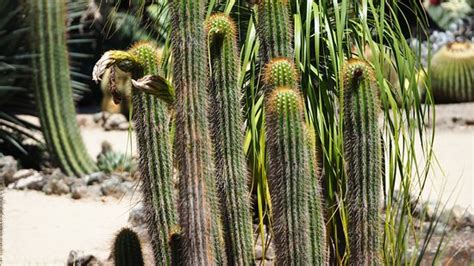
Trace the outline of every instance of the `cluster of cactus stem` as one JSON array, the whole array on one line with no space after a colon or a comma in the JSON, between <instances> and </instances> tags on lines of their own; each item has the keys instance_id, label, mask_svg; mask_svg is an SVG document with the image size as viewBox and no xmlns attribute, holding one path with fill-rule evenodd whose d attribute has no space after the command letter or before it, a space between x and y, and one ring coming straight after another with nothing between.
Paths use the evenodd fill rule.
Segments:
<instances>
[{"instance_id":1,"label":"cluster of cactus stem","mask_svg":"<svg viewBox=\"0 0 474 266\"><path fill-rule=\"evenodd\" d=\"M122 228L116 236L114 240L112 251L113 260L115 266L128 266L132 265L139 266L144 266L144 260L140 240L137 234L132 230L128 228Z\"/></svg>"},{"instance_id":2,"label":"cluster of cactus stem","mask_svg":"<svg viewBox=\"0 0 474 266\"><path fill-rule=\"evenodd\" d=\"M131 74L133 117L137 133L143 194L156 265L254 265L254 256L246 162L243 150L242 116L240 102L242 94L238 85L239 61L235 25L228 15L216 14L204 21L205 0L170 0L172 29L173 87L159 78L160 54L152 43L138 43L127 51L109 51L97 64L93 74L97 80L108 69L118 68ZM320 181L321 173L314 129L305 119L303 98L299 90L298 74L293 59L291 25L288 0L261 0L259 8L259 35L264 45L264 68L263 79L265 87L266 136L269 162L268 179L272 201L273 230L277 265L328 265L329 261ZM350 261L355 265L379 264L379 197L382 174L382 158L381 135L377 125L377 117L380 107L373 70L367 62L351 59L345 66L342 74L344 87L342 94L344 156L348 191L346 198L348 208ZM176 203L173 198L172 167L175 162L178 172L178 198ZM114 91L114 75L110 84L113 98L120 101L120 94ZM175 123L177 135L172 139L170 134L171 122Z\"/></svg>"},{"instance_id":3,"label":"cluster of cactus stem","mask_svg":"<svg viewBox=\"0 0 474 266\"><path fill-rule=\"evenodd\" d=\"M431 61L431 86L435 102L470 102L474 101L474 43L467 41L465 42L456 42L450 43L441 48L433 57Z\"/></svg>"},{"instance_id":4,"label":"cluster of cactus stem","mask_svg":"<svg viewBox=\"0 0 474 266\"><path fill-rule=\"evenodd\" d=\"M341 102L343 117L343 144L346 178L347 182L346 203L348 214L349 260L353 265L380 265L380 235L379 206L381 189L383 161L381 135L378 125L378 115L380 111L379 93L373 69L366 61L355 59L349 59L342 70L343 89L341 96Z\"/></svg>"},{"instance_id":5,"label":"cluster of cactus stem","mask_svg":"<svg viewBox=\"0 0 474 266\"><path fill-rule=\"evenodd\" d=\"M44 137L48 148L58 165L66 174L80 176L97 170L96 165L86 151L76 120L76 113L73 100L69 69L66 39L65 0L39 0L26 2L28 9L28 18L32 50L35 55L32 60L34 72L36 104Z\"/></svg>"},{"instance_id":6,"label":"cluster of cactus stem","mask_svg":"<svg viewBox=\"0 0 474 266\"><path fill-rule=\"evenodd\" d=\"M236 36L236 26L229 16L222 14L215 14L208 19L206 28L210 54L211 70L209 91L210 91L211 129L215 155L217 186L219 193L225 235L224 237L228 263L232 265L254 265L254 259L253 236L250 209L250 197L247 186L247 179L246 158L243 150L244 136L242 129L243 119L240 102L243 95L238 84L239 60Z\"/></svg>"}]
</instances>

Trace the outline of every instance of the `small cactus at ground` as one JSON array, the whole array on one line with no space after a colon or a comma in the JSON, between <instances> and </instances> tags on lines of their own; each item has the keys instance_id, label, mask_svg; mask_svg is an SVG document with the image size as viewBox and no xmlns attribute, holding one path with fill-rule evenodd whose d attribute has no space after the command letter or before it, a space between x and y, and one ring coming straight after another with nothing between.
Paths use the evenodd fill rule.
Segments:
<instances>
[{"instance_id":1,"label":"small cactus at ground","mask_svg":"<svg viewBox=\"0 0 474 266\"><path fill-rule=\"evenodd\" d=\"M467 41L465 42L456 42L450 43L441 48L433 57L431 61L431 86L433 95L436 103L457 102L470 102L474 101L474 43Z\"/></svg>"},{"instance_id":2,"label":"small cactus at ground","mask_svg":"<svg viewBox=\"0 0 474 266\"><path fill-rule=\"evenodd\" d=\"M92 159L87 152L76 121L76 114L71 87L66 40L66 0L37 0L25 2L28 9L27 21L29 22L30 40L33 56L32 63L36 104L43 134L49 151L61 170L67 174L79 176L93 172L97 170L96 166Z\"/></svg>"},{"instance_id":3,"label":"small cactus at ground","mask_svg":"<svg viewBox=\"0 0 474 266\"><path fill-rule=\"evenodd\" d=\"M343 89L341 102L343 111L343 144L345 168L347 184L346 201L347 210L349 246L350 255L349 260L352 265L380 265L381 239L380 235L379 204L380 199L383 163L381 139L381 134L378 125L378 115L380 111L379 94L372 67L367 62L356 59L350 59L345 65L342 72L343 84Z\"/></svg>"},{"instance_id":4,"label":"small cactus at ground","mask_svg":"<svg viewBox=\"0 0 474 266\"><path fill-rule=\"evenodd\" d=\"M272 58L283 57L294 58L293 43L293 31L292 33L293 26L290 13L290 0L259 0L258 13L258 26L257 31L262 44L262 49L264 62L268 62Z\"/></svg>"},{"instance_id":5,"label":"small cactus at ground","mask_svg":"<svg viewBox=\"0 0 474 266\"><path fill-rule=\"evenodd\" d=\"M216 193L216 173L213 158L213 150L209 127L208 114L208 63L206 39L204 27L205 8L207 1L201 0L170 0L171 41L173 60L173 81L176 92L176 101L175 105L176 117L176 123L175 156L179 174L179 215L182 232L182 246L186 247L183 253L183 260L185 265L206 265L225 264L226 259L219 206Z\"/></svg>"},{"instance_id":6,"label":"small cactus at ground","mask_svg":"<svg viewBox=\"0 0 474 266\"><path fill-rule=\"evenodd\" d=\"M215 14L208 19L207 24L211 66L210 94L211 102L211 130L215 153L217 183L221 205L222 214L228 263L232 265L254 265L253 231L250 210L250 197L247 186L247 177L246 160L243 148L244 139L243 124L243 116L240 101L242 97L242 93L238 83L239 61L236 37L236 26L229 16L222 14Z\"/></svg>"},{"instance_id":7,"label":"small cactus at ground","mask_svg":"<svg viewBox=\"0 0 474 266\"><path fill-rule=\"evenodd\" d=\"M113 258L115 266L128 266L132 265L137 266L143 266L144 262L140 240L137 234L132 230L128 228L122 228L115 238L113 246Z\"/></svg>"},{"instance_id":8,"label":"small cactus at ground","mask_svg":"<svg viewBox=\"0 0 474 266\"><path fill-rule=\"evenodd\" d=\"M310 219L309 212L309 202L311 178L309 153L307 149L307 133L303 116L303 104L300 94L294 89L286 87L279 87L269 94L266 105L267 120L266 129L269 164L268 179L272 200L274 242L276 251L276 264L281 265L311 265Z\"/></svg>"}]
</instances>

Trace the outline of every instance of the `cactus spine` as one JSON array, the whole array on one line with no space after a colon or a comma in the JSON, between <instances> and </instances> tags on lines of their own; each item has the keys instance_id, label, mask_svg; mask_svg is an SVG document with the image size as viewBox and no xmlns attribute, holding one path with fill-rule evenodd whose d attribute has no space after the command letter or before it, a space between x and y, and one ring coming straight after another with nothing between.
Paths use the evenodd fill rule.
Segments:
<instances>
[{"instance_id":1,"label":"cactus spine","mask_svg":"<svg viewBox=\"0 0 474 266\"><path fill-rule=\"evenodd\" d=\"M432 89L436 102L469 102L474 101L474 43L470 42L453 42L455 43L450 43L441 48L433 57L431 63L431 81Z\"/></svg>"},{"instance_id":2,"label":"cactus spine","mask_svg":"<svg viewBox=\"0 0 474 266\"><path fill-rule=\"evenodd\" d=\"M76 114L73 100L68 61L66 38L65 0L38 0L36 1L27 1L29 12L30 31L32 50L36 55L33 59L36 103L44 136L49 150L63 171L69 175L81 175L96 171L96 166L86 151L76 120Z\"/></svg>"},{"instance_id":3,"label":"cactus spine","mask_svg":"<svg viewBox=\"0 0 474 266\"><path fill-rule=\"evenodd\" d=\"M150 235L156 264L171 265L171 252L168 243L172 228L177 227L177 216L173 196L173 186L172 177L173 173L171 140L170 133L170 117L168 113L166 104L157 98L138 89L132 88L133 119L136 127L142 190L148 222L148 231ZM160 55L158 50L152 43L142 42L135 45L129 51L136 59L142 67L144 75L155 75L159 74Z\"/></svg>"},{"instance_id":4,"label":"cactus spine","mask_svg":"<svg viewBox=\"0 0 474 266\"><path fill-rule=\"evenodd\" d=\"M175 150L176 160L179 172L179 207L180 224L182 228L182 245L186 248L183 255L185 265L212 265L225 263L225 255L223 249L222 228L216 195L214 162L212 156L212 144L208 127L208 115L207 111L208 99L207 91L208 81L208 67L206 41L204 30L204 9L206 1L202 0L171 0L170 5L172 28L171 39L172 53L174 61L173 70L173 80L176 93L176 132L180 134L176 137Z\"/></svg>"},{"instance_id":5,"label":"cactus spine","mask_svg":"<svg viewBox=\"0 0 474 266\"><path fill-rule=\"evenodd\" d=\"M276 263L280 265L310 265L310 249L308 196L310 195L310 187L307 185L311 183L309 168L309 161L307 149L305 124L303 116L303 105L300 94L295 90L285 87L280 87L271 92L266 106L267 116L267 142L269 161L268 178L272 200L274 224L273 228L275 239Z\"/></svg>"},{"instance_id":6,"label":"cactus spine","mask_svg":"<svg viewBox=\"0 0 474 266\"><path fill-rule=\"evenodd\" d=\"M259 20L258 25L258 33L261 40L264 61L267 62L272 58L283 57L293 58L293 31L292 33L293 26L291 21L289 1L287 0L259 0L258 17Z\"/></svg>"},{"instance_id":7,"label":"cactus spine","mask_svg":"<svg viewBox=\"0 0 474 266\"><path fill-rule=\"evenodd\" d=\"M231 18L224 14L215 14L208 19L207 26L211 66L210 94L212 115L211 120L212 139L214 144L218 190L220 198L225 236L225 241L228 261L230 265L254 265L253 236L250 211L250 197L247 187L247 176L245 155L242 146L244 142L244 136L242 130L243 121L240 102L242 94L238 84L239 60L236 39L236 27Z\"/></svg>"},{"instance_id":8,"label":"cactus spine","mask_svg":"<svg viewBox=\"0 0 474 266\"><path fill-rule=\"evenodd\" d=\"M343 115L343 143L345 167L347 183L346 205L348 210L348 228L350 259L352 265L380 265L380 239L379 216L380 183L383 177L382 172L383 163L382 158L381 136L377 121L380 108L378 91L373 70L369 64L364 61L351 58L344 66L342 75L343 79L342 103Z\"/></svg>"},{"instance_id":9,"label":"cactus spine","mask_svg":"<svg viewBox=\"0 0 474 266\"><path fill-rule=\"evenodd\" d=\"M117 235L114 242L113 249L113 257L115 266L127 266L131 265L140 266L144 265L144 261L142 252L141 245L138 235L132 230L127 228L123 228Z\"/></svg>"}]
</instances>

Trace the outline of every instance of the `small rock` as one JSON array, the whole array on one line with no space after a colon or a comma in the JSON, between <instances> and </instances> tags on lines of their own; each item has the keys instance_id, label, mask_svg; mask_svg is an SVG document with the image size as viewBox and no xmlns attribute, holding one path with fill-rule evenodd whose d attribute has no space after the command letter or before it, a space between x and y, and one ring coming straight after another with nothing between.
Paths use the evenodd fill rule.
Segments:
<instances>
[{"instance_id":1,"label":"small rock","mask_svg":"<svg viewBox=\"0 0 474 266\"><path fill-rule=\"evenodd\" d=\"M104 129L108 131L109 130L115 130L119 129L120 125L128 122L127 118L122 114L118 113L114 113L107 118L104 124ZM128 130L128 125L127 128Z\"/></svg>"},{"instance_id":2,"label":"small rock","mask_svg":"<svg viewBox=\"0 0 474 266\"><path fill-rule=\"evenodd\" d=\"M60 195L67 194L70 192L69 186L67 185L63 179L50 179L43 188L43 192L47 195L52 195L52 194L56 195Z\"/></svg>"},{"instance_id":3,"label":"small rock","mask_svg":"<svg viewBox=\"0 0 474 266\"><path fill-rule=\"evenodd\" d=\"M99 266L103 265L103 263L99 261L96 257L90 254L85 255L83 251L78 251L74 250L69 253L67 263L68 266Z\"/></svg>"},{"instance_id":4,"label":"small rock","mask_svg":"<svg viewBox=\"0 0 474 266\"><path fill-rule=\"evenodd\" d=\"M142 204L140 202L138 205L133 208L130 212L129 216L128 221L134 227L141 227L145 225L146 223L146 217L145 210Z\"/></svg>"},{"instance_id":5,"label":"small rock","mask_svg":"<svg viewBox=\"0 0 474 266\"><path fill-rule=\"evenodd\" d=\"M34 183L40 182L42 181L44 177L41 174L34 170L32 170L28 172L28 175L24 176L23 176L14 183L11 183L8 187L8 188L19 189L25 189L29 187L27 186L33 186Z\"/></svg>"},{"instance_id":6,"label":"small rock","mask_svg":"<svg viewBox=\"0 0 474 266\"><path fill-rule=\"evenodd\" d=\"M15 173L16 173L18 168L18 164L16 160L11 156L2 156L4 157L0 157L0 177L4 178L5 185L7 185L11 183L16 181L14 178Z\"/></svg>"},{"instance_id":7,"label":"small rock","mask_svg":"<svg viewBox=\"0 0 474 266\"><path fill-rule=\"evenodd\" d=\"M126 122L123 122L118 125L117 129L120 130L125 131L129 129L130 128L130 124L127 120Z\"/></svg>"},{"instance_id":8,"label":"small rock","mask_svg":"<svg viewBox=\"0 0 474 266\"><path fill-rule=\"evenodd\" d=\"M102 182L105 178L105 174L102 172L96 172L89 175L86 175L84 178L86 185L90 186L91 185L95 184L102 183Z\"/></svg>"},{"instance_id":9,"label":"small rock","mask_svg":"<svg viewBox=\"0 0 474 266\"><path fill-rule=\"evenodd\" d=\"M89 192L86 186L84 185L73 185L71 188L71 196L73 199L77 199L86 198L89 194Z\"/></svg>"},{"instance_id":10,"label":"small rock","mask_svg":"<svg viewBox=\"0 0 474 266\"><path fill-rule=\"evenodd\" d=\"M117 198L121 198L123 196L124 192L122 191L121 180L116 176L112 176L111 178L104 181L101 186L102 192L105 196L109 196L109 195Z\"/></svg>"},{"instance_id":11,"label":"small rock","mask_svg":"<svg viewBox=\"0 0 474 266\"><path fill-rule=\"evenodd\" d=\"M103 112L97 112L99 113L95 113L92 117L94 122L97 123L101 122L103 120L104 114Z\"/></svg>"}]
</instances>

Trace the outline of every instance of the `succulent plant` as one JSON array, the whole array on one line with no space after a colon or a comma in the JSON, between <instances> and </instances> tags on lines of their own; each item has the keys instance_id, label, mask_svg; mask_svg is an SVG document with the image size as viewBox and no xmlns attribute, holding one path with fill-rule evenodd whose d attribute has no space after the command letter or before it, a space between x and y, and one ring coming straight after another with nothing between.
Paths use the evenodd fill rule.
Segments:
<instances>
[{"instance_id":1,"label":"succulent plant","mask_svg":"<svg viewBox=\"0 0 474 266\"><path fill-rule=\"evenodd\" d=\"M292 31L293 27L290 12L290 1L286 0L259 0L258 13L258 26L257 30L262 44L262 49L264 62L268 62L271 58L283 57L292 58L294 57L293 44L293 33Z\"/></svg>"},{"instance_id":2,"label":"succulent plant","mask_svg":"<svg viewBox=\"0 0 474 266\"><path fill-rule=\"evenodd\" d=\"M349 260L352 265L380 265L381 238L380 234L379 205L380 198L383 163L381 135L378 125L378 115L380 111L379 94L373 68L365 61L351 58L344 66L342 74L343 82L343 89L341 102L343 111L343 150L345 165L347 193L345 198L347 210L349 246L350 255Z\"/></svg>"},{"instance_id":3,"label":"succulent plant","mask_svg":"<svg viewBox=\"0 0 474 266\"><path fill-rule=\"evenodd\" d=\"M171 41L173 60L173 81L176 92L176 132L180 132L175 141L175 156L179 174L179 198L178 203L180 222L182 229L182 245L186 247L183 253L183 260L185 265L204 265L225 264L226 258L223 241L221 220L216 192L215 168L213 160L212 143L210 135L207 107L209 102L207 88L209 83L208 76L208 64L205 32L204 27L204 9L207 1L201 0L170 0Z\"/></svg>"},{"instance_id":4,"label":"succulent plant","mask_svg":"<svg viewBox=\"0 0 474 266\"><path fill-rule=\"evenodd\" d=\"M431 61L431 88L436 103L445 102L469 102L474 101L474 43L470 42L452 42L441 48L433 57Z\"/></svg>"},{"instance_id":5,"label":"succulent plant","mask_svg":"<svg viewBox=\"0 0 474 266\"><path fill-rule=\"evenodd\" d=\"M269 164L268 177L270 192L272 196L273 226L276 255L276 263L282 265L311 265L311 247L309 205L310 187L311 182L309 153L307 149L307 132L303 116L303 103L301 97L297 91L288 87L279 87L270 93L266 104L267 122L266 129Z\"/></svg>"},{"instance_id":6,"label":"succulent plant","mask_svg":"<svg viewBox=\"0 0 474 266\"><path fill-rule=\"evenodd\" d=\"M243 115L241 111L240 99L242 98L242 93L238 84L239 60L236 38L236 26L230 17L224 14L216 14L207 19L207 31L209 43L211 70L210 90L211 108L211 130L215 153L217 183L221 205L224 230L226 233L224 238L226 247L228 261L229 265L254 265L253 235L252 222L250 212L250 197L247 187L247 177L246 160L243 148L244 136L242 128L243 122Z\"/></svg>"},{"instance_id":7,"label":"succulent plant","mask_svg":"<svg viewBox=\"0 0 474 266\"><path fill-rule=\"evenodd\" d=\"M133 119L136 131L139 157L138 163L139 167L145 212L147 216L147 227L151 240L154 253L155 263L162 265L170 265L172 252L168 242L172 231L177 225L177 215L173 191L173 184L172 179L173 173L171 127L171 116L168 111L168 104L155 96L161 94L155 90L162 85L167 86L165 81L156 85L160 73L159 68L161 61L161 52L152 42L138 42L127 51L108 51L97 63L93 75L94 79L99 81L110 68L109 87L112 96L117 103L121 102L122 94L116 89L114 69L118 68L131 74L133 80L132 93Z\"/></svg>"},{"instance_id":8,"label":"succulent plant","mask_svg":"<svg viewBox=\"0 0 474 266\"><path fill-rule=\"evenodd\" d=\"M39 1L27 1L28 13L28 19L30 27L30 41L32 50L37 56L33 57L34 80L35 94L39 117L43 133L49 150L60 167L67 175L83 175L97 170L96 165L86 151L76 120L76 114L71 87L66 40L65 0L41 0Z\"/></svg>"},{"instance_id":9,"label":"succulent plant","mask_svg":"<svg viewBox=\"0 0 474 266\"><path fill-rule=\"evenodd\" d=\"M264 82L268 89L271 89L283 86L288 86L292 88L297 88L298 84L298 78L297 74L296 69L293 62L289 58L285 57L278 57L272 59L266 64L263 77L264 78Z\"/></svg>"},{"instance_id":10,"label":"succulent plant","mask_svg":"<svg viewBox=\"0 0 474 266\"><path fill-rule=\"evenodd\" d=\"M140 266L144 265L144 261L142 251L140 240L137 234L132 230L128 228L122 228L115 238L113 248L113 258L115 266L129 266L131 265Z\"/></svg>"}]
</instances>

